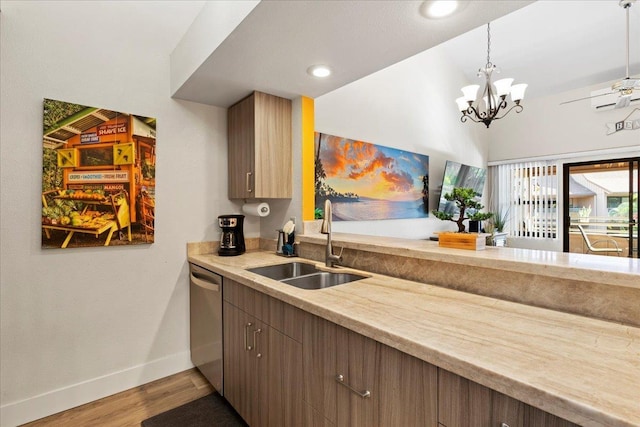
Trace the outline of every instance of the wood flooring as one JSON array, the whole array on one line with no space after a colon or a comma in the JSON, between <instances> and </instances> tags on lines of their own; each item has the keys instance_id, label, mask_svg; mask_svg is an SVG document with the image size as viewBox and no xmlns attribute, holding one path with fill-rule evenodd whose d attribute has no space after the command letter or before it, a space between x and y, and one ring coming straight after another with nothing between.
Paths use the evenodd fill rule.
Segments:
<instances>
[{"instance_id":1,"label":"wood flooring","mask_svg":"<svg viewBox=\"0 0 640 427\"><path fill-rule=\"evenodd\" d=\"M139 427L141 422L148 418L210 394L214 391L212 387L202 375L194 368L108 397L23 425L23 427L59 426L70 427L86 427L95 426L118 427Z\"/></svg>"}]
</instances>

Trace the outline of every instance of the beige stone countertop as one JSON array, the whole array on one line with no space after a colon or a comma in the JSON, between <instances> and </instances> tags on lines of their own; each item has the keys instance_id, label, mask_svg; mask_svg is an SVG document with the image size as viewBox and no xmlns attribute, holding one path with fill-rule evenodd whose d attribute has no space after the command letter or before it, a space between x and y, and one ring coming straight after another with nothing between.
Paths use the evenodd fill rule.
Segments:
<instances>
[{"instance_id":1,"label":"beige stone countertop","mask_svg":"<svg viewBox=\"0 0 640 427\"><path fill-rule=\"evenodd\" d=\"M246 268L293 261L265 251L250 251L240 256L190 255L189 260L238 282L440 367L583 426L640 426L640 329L613 323L476 295L430 285L368 273L369 278L321 290L303 290L248 272ZM323 264L298 258L294 260L313 263L324 268Z\"/></svg>"},{"instance_id":2,"label":"beige stone countertop","mask_svg":"<svg viewBox=\"0 0 640 427\"><path fill-rule=\"evenodd\" d=\"M427 240L417 240L343 233L332 233L332 243L338 253L340 247L358 250L469 265L524 273L528 273L575 280L593 281L613 285L640 288L640 259L635 258L608 256L597 256L575 253L569 253L502 247L489 247L478 251L443 248L438 246L438 242ZM300 242L322 244L326 243L326 236L318 233L297 236Z\"/></svg>"}]
</instances>

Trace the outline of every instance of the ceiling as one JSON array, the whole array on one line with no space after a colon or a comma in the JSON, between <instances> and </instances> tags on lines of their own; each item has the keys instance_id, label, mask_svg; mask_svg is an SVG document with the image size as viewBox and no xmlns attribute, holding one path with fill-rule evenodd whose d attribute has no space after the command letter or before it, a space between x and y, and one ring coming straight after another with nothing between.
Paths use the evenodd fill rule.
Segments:
<instances>
[{"instance_id":1,"label":"ceiling","mask_svg":"<svg viewBox=\"0 0 640 427\"><path fill-rule=\"evenodd\" d=\"M514 83L528 83L527 98L549 95L600 84L605 88L607 82L624 78L626 74L626 12L618 4L618 0L552 0L541 0L501 18L491 23L491 61L501 69L501 76L515 78ZM485 25L441 45L451 60L465 73L469 81L478 82L476 71L486 63L487 38ZM630 76L640 76L640 1L630 8Z\"/></svg>"},{"instance_id":2,"label":"ceiling","mask_svg":"<svg viewBox=\"0 0 640 427\"><path fill-rule=\"evenodd\" d=\"M477 81L476 72L486 61L486 23L491 21L492 35L491 61L502 69L502 76L516 78L514 83L529 82L527 98L561 92L625 77L625 15L617 0L559 0L549 1L477 0L465 2L463 9L453 16L439 20L427 18L422 12L423 1L292 1L262 0L174 93L174 97L217 106L228 107L255 89L288 98L304 95L315 98L438 45L453 62L465 72L470 83ZM631 76L640 74L640 59L638 43L640 39L640 2L631 8ZM333 70L331 77L322 80L308 75L306 69L316 63L329 64Z\"/></svg>"}]
</instances>

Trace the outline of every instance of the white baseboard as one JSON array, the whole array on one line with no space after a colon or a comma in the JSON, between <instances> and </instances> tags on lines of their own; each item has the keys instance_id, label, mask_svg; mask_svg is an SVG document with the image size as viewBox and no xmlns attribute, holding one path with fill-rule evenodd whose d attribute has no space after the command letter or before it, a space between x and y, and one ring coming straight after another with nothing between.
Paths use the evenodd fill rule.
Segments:
<instances>
[{"instance_id":1,"label":"white baseboard","mask_svg":"<svg viewBox=\"0 0 640 427\"><path fill-rule=\"evenodd\" d=\"M185 351L106 375L48 392L23 400L6 404L0 407L0 427L13 427L57 413L143 384L186 370L193 368L189 351Z\"/></svg>"}]
</instances>

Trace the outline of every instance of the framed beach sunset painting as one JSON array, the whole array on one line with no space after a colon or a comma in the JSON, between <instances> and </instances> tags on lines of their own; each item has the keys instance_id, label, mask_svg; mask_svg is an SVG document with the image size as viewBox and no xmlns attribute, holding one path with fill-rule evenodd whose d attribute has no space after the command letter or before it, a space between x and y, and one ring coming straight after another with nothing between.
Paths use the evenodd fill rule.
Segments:
<instances>
[{"instance_id":1,"label":"framed beach sunset painting","mask_svg":"<svg viewBox=\"0 0 640 427\"><path fill-rule=\"evenodd\" d=\"M326 199L332 201L333 221L358 221L392 219L421 218L428 217L429 208L429 160L428 156L357 140L316 132L315 137L315 207L321 210Z\"/></svg>"}]
</instances>

